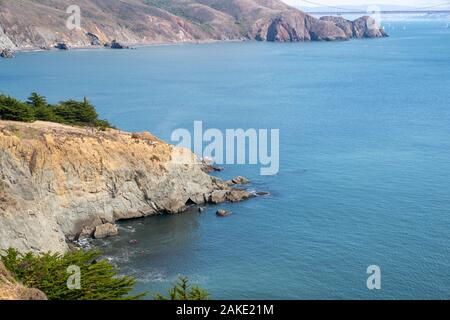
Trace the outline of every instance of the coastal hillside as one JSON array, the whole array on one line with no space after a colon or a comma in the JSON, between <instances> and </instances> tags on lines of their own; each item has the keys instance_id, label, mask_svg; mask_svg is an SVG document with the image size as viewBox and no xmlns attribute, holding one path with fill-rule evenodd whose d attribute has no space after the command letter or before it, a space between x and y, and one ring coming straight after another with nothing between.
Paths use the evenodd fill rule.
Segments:
<instances>
[{"instance_id":1,"label":"coastal hillside","mask_svg":"<svg viewBox=\"0 0 450 320\"><path fill-rule=\"evenodd\" d=\"M277 0L58 0L0 0L0 49L16 50L49 49L61 44L70 47L102 46L115 40L120 43L131 45L156 43L228 40L294 41L325 40L341 40L365 37L381 37L386 35L370 17L363 17L353 22L342 19L317 19L285 4ZM81 10L81 29L70 30L65 26L69 15L65 12L70 5L78 5Z\"/></svg>"},{"instance_id":2,"label":"coastal hillside","mask_svg":"<svg viewBox=\"0 0 450 320\"><path fill-rule=\"evenodd\" d=\"M101 237L117 234L115 221L164 213L179 213L194 204L233 202L249 199L251 194L207 174L204 164L195 159L189 150L180 149L159 140L149 133L128 133L113 129L99 130L87 127L78 127L49 122L38 121L31 123L0 120L0 231L0 249L15 248L21 251L43 251L66 252L70 241L94 236Z\"/></svg>"}]
</instances>

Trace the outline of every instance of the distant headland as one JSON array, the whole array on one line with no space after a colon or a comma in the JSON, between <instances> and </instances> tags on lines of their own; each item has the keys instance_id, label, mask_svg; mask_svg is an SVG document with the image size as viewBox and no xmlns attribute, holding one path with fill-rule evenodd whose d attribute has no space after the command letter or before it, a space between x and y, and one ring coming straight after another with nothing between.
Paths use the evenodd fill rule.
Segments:
<instances>
[{"instance_id":1,"label":"distant headland","mask_svg":"<svg viewBox=\"0 0 450 320\"><path fill-rule=\"evenodd\" d=\"M83 48L99 48L104 47L120 49L130 46L157 43L188 43L218 41L242 41L251 40L281 42L324 41L346 40L354 38L375 38L388 36L373 18L366 16L350 21L340 17L328 17L316 18L277 0L268 1L258 0L199 0L181 1L125 0L111 3L111 1L69 0L46 1L44 5L41 1L31 0L25 3L14 0L5 0L0 2L0 56L12 58L14 51ZM75 6L79 19L79 26L75 28L67 28L67 22L71 17L70 8Z\"/></svg>"}]
</instances>

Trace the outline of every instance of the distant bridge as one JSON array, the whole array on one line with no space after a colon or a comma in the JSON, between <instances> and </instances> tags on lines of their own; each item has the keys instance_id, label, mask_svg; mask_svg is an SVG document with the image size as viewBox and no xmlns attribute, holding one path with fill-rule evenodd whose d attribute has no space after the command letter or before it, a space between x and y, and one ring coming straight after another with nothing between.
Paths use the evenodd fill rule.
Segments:
<instances>
[{"instance_id":1,"label":"distant bridge","mask_svg":"<svg viewBox=\"0 0 450 320\"><path fill-rule=\"evenodd\" d=\"M415 14L419 13L428 14L442 13L446 13L450 14L450 10L432 10L426 11L420 10L414 11L416 10L395 11L396 10L384 11L372 11L374 12L368 11L321 11L307 11L303 11L309 14L327 15L360 14Z\"/></svg>"},{"instance_id":2,"label":"distant bridge","mask_svg":"<svg viewBox=\"0 0 450 320\"><path fill-rule=\"evenodd\" d=\"M322 3L322 0L299 0L302 2L319 7L318 10L324 9L327 11L311 11L304 8L299 9L311 14L336 14L340 15L345 14L389 14L428 13L450 13L450 9L447 8L450 6L450 1L432 5L419 7L409 7L408 9L398 10L376 10L373 6L369 7L367 11L363 11L362 9L356 9L352 10L348 8L332 5Z\"/></svg>"}]
</instances>

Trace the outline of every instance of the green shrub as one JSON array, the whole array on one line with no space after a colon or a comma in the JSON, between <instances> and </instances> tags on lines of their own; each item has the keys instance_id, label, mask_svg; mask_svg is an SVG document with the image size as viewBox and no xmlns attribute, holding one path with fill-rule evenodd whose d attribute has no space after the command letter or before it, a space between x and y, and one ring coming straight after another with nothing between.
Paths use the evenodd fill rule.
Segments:
<instances>
[{"instance_id":1,"label":"green shrub","mask_svg":"<svg viewBox=\"0 0 450 320\"><path fill-rule=\"evenodd\" d=\"M44 292L50 300L126 300L139 299L146 294L128 295L133 290L135 283L135 279L128 276L118 276L117 270L106 260L100 260L100 252L95 250L87 251L76 251L64 254L53 253L37 254L29 253L25 254L21 254L14 249L9 249L2 254L1 259L5 266L15 277L18 280L28 287L36 288ZM80 268L81 281L80 289L68 289L67 282L71 275L68 271L68 266L76 266Z\"/></svg>"},{"instance_id":2,"label":"green shrub","mask_svg":"<svg viewBox=\"0 0 450 320\"><path fill-rule=\"evenodd\" d=\"M83 101L71 100L63 101L58 104L54 105L48 103L45 97L33 92L25 103L14 98L4 95L0 95L0 119L17 121L30 122L37 120L54 122L59 123L73 125L96 127L102 130L109 128L114 128L105 120L100 120L94 106L84 97Z\"/></svg>"},{"instance_id":3,"label":"green shrub","mask_svg":"<svg viewBox=\"0 0 450 320\"><path fill-rule=\"evenodd\" d=\"M179 277L178 281L177 281L169 291L167 296L163 296L159 294L155 296L155 300L207 300L210 296L208 292L201 288L197 286L191 286L187 277Z\"/></svg>"},{"instance_id":4,"label":"green shrub","mask_svg":"<svg viewBox=\"0 0 450 320\"><path fill-rule=\"evenodd\" d=\"M54 107L48 105L46 106L42 106L35 108L34 113L35 111L35 118L36 120L52 122L61 123L67 123L64 119L54 113Z\"/></svg>"},{"instance_id":5,"label":"green shrub","mask_svg":"<svg viewBox=\"0 0 450 320\"><path fill-rule=\"evenodd\" d=\"M21 121L26 122L30 122L35 121L35 117L34 112L32 108L26 104L14 98L4 95L0 95L0 119L5 120Z\"/></svg>"},{"instance_id":6,"label":"green shrub","mask_svg":"<svg viewBox=\"0 0 450 320\"><path fill-rule=\"evenodd\" d=\"M30 96L27 101L27 104L33 106L34 108L38 108L48 106L48 104L46 98L43 96L42 96L35 92L32 92Z\"/></svg>"},{"instance_id":7,"label":"green shrub","mask_svg":"<svg viewBox=\"0 0 450 320\"><path fill-rule=\"evenodd\" d=\"M89 102L86 98L81 102L74 100L70 100L64 101L55 107L55 114L64 120L67 124L87 124L94 125L98 119L98 115L93 106Z\"/></svg>"},{"instance_id":8,"label":"green shrub","mask_svg":"<svg viewBox=\"0 0 450 320\"><path fill-rule=\"evenodd\" d=\"M104 120L96 120L94 123L94 127L102 131L104 131L109 128L111 128L115 129L115 127L111 125L108 121Z\"/></svg>"},{"instance_id":9,"label":"green shrub","mask_svg":"<svg viewBox=\"0 0 450 320\"><path fill-rule=\"evenodd\" d=\"M26 102L30 106L31 106L34 112L35 118L37 120L55 122L60 123L64 123L64 119L60 117L55 114L55 107L47 103L46 98L34 92L30 96Z\"/></svg>"}]
</instances>

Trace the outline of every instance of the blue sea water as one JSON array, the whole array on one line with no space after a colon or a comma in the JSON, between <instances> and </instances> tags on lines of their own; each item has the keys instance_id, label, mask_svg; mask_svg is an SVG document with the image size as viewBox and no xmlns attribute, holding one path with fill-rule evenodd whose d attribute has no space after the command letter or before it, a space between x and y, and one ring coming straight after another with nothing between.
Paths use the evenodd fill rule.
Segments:
<instances>
[{"instance_id":1,"label":"blue sea water","mask_svg":"<svg viewBox=\"0 0 450 320\"><path fill-rule=\"evenodd\" d=\"M124 274L132 274L138 278L137 291L161 292L168 288L178 275L188 275L193 282L209 290L214 299L401 299L450 298L450 31L447 20L406 20L386 21L385 26L391 37L384 39L335 42L279 44L271 43L224 43L197 45L154 46L123 51L108 50L34 53L21 53L13 60L0 60L0 91L23 99L33 90L45 95L52 101L87 96L97 107L101 116L122 129L130 131L148 130L167 141L175 128L192 128L194 120L202 120L206 128L280 128L280 173L275 176L260 176L258 166L229 166L219 175L225 178L243 174L252 180L251 188L270 192L271 196L220 206L233 212L230 217L219 219L213 214L218 207L209 207L202 215L195 210L181 215L162 216L123 222L120 236L97 243ZM382 290L368 290L366 285L368 265L380 265L382 277ZM129 239L139 239L137 246L128 244Z\"/></svg>"}]
</instances>

